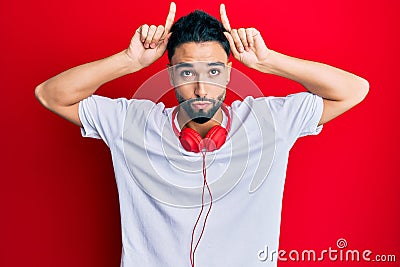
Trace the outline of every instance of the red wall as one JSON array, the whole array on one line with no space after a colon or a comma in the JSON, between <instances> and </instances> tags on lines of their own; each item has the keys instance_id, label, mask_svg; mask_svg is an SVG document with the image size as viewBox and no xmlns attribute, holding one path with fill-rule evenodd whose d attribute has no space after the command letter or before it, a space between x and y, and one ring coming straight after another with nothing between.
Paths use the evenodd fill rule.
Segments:
<instances>
[{"instance_id":1,"label":"red wall","mask_svg":"<svg viewBox=\"0 0 400 267\"><path fill-rule=\"evenodd\" d=\"M2 149L0 188L0 266L60 267L119 266L121 245L118 198L111 162L106 145L100 141L82 138L78 128L45 110L34 98L34 89L36 85L65 69L119 52L127 46L134 31L140 24L163 24L168 8L168 1L52 1L48 0L24 1L4 1L0 3L1 90L3 99L0 109ZM325 261L322 266L398 266L400 259L400 190L398 154L400 150L398 122L400 89L397 83L400 42L398 32L400 6L398 1L346 1L298 1L225 1L232 27L256 27L261 31L268 46L272 49L294 56L327 63L348 70L366 78L370 83L370 92L365 101L344 115L326 124L320 136L301 138L291 152L284 198L280 249L291 250L336 248L336 242L340 237L347 240L349 249L370 250L377 254L396 254L397 263L357 262L350 263ZM162 69L167 61L164 56L160 61L136 74L119 79L102 87L98 92L109 97L131 97L137 87L153 73ZM234 59L234 65L252 78L262 88L265 95L285 95L304 89L293 82L255 72L242 66ZM177 0L177 16L181 16L198 7L218 17L219 1L211 2ZM321 266L319 262L281 262L280 266Z\"/></svg>"}]
</instances>

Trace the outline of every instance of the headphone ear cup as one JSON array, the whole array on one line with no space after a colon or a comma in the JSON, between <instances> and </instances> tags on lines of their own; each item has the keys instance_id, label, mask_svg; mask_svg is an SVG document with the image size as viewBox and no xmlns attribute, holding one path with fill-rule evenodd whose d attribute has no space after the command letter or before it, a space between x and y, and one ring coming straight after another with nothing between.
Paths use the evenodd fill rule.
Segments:
<instances>
[{"instance_id":1,"label":"headphone ear cup","mask_svg":"<svg viewBox=\"0 0 400 267\"><path fill-rule=\"evenodd\" d=\"M180 132L179 139L184 149L191 152L196 152L196 153L200 152L201 148L200 145L202 141L202 138L200 134L196 131L190 128L185 128Z\"/></svg>"},{"instance_id":2,"label":"headphone ear cup","mask_svg":"<svg viewBox=\"0 0 400 267\"><path fill-rule=\"evenodd\" d=\"M228 133L226 129L219 125L215 125L217 126L212 127L209 131L205 137L206 142L206 147L207 151L213 151L220 148L225 142L226 141L226 137Z\"/></svg>"}]
</instances>

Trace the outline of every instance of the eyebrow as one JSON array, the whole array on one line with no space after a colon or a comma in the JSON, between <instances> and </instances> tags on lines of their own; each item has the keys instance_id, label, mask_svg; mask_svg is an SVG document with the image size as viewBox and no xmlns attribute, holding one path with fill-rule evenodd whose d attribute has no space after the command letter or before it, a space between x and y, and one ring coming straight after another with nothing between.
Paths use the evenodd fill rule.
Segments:
<instances>
[{"instance_id":1,"label":"eyebrow","mask_svg":"<svg viewBox=\"0 0 400 267\"><path fill-rule=\"evenodd\" d=\"M179 63L175 65L175 69L176 69L187 67L193 67L193 64L189 63L188 63L182 62L184 63Z\"/></svg>"},{"instance_id":2,"label":"eyebrow","mask_svg":"<svg viewBox=\"0 0 400 267\"><path fill-rule=\"evenodd\" d=\"M183 62L181 63L179 63L175 65L175 69L177 69L187 67L191 67L195 66L191 63ZM211 66L221 66L225 67L225 64L222 62L211 62L206 65Z\"/></svg>"},{"instance_id":3,"label":"eyebrow","mask_svg":"<svg viewBox=\"0 0 400 267\"><path fill-rule=\"evenodd\" d=\"M211 62L207 64L209 65L207 66L221 66L225 67L225 64L222 62Z\"/></svg>"}]
</instances>

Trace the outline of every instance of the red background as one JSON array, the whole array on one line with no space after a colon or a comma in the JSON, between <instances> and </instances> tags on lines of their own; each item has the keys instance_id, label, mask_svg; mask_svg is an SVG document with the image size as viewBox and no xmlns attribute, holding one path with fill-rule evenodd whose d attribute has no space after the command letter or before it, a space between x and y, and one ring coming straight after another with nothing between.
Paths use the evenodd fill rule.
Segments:
<instances>
[{"instance_id":1,"label":"red background","mask_svg":"<svg viewBox=\"0 0 400 267\"><path fill-rule=\"evenodd\" d=\"M121 245L118 197L109 152L102 141L81 138L78 128L42 108L34 96L34 86L70 67L108 56L122 50L127 46L134 31L140 24L164 24L169 1L78 1L78 0L0 1L0 17L2 102L0 106L2 150L0 189L0 266L29 266L33 267L62 266L119 266ZM301 138L291 151L283 203L280 248L286 250L321 249L336 248L336 239L346 238L349 249L370 250L377 254L396 254L397 263L283 262L279 266L400 266L400 190L398 157L399 149L398 110L399 88L397 84L399 53L399 1L346 1L299 1L282 1L225 1L232 26L236 28L253 26L259 29L270 48L289 55L327 63L358 74L370 82L370 92L365 101L344 115L326 124L320 136ZM161 70L167 61L165 57L141 72L114 81L103 86L97 93L111 97L131 97L137 87L155 72ZM244 71L263 89L264 94L280 96L303 90L300 85L284 79L254 72L234 60L234 66ZM177 17L182 16L195 9L202 9L218 17L219 2L182 1L177 0Z\"/></svg>"}]
</instances>

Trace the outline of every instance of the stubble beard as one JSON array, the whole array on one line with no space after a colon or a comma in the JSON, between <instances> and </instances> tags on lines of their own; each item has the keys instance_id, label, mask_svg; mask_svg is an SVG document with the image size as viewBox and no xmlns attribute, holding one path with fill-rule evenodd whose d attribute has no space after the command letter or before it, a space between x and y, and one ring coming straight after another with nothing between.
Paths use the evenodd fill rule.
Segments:
<instances>
[{"instance_id":1,"label":"stubble beard","mask_svg":"<svg viewBox=\"0 0 400 267\"><path fill-rule=\"evenodd\" d=\"M209 121L215 114L219 108L220 108L224 101L226 96L226 92L224 89L224 92L215 99L208 98L202 97L204 98L196 98L185 100L175 89L175 94L178 102L180 106L184 109L187 114L192 121L199 124L203 124ZM212 107L206 112L202 109L198 111L196 111L192 108L191 104L197 101L206 101L211 103Z\"/></svg>"}]
</instances>

